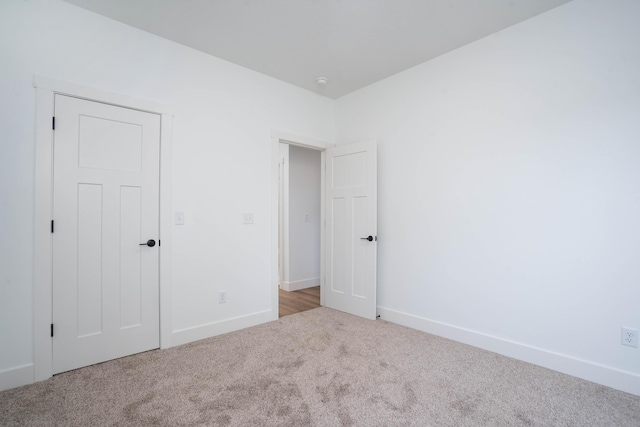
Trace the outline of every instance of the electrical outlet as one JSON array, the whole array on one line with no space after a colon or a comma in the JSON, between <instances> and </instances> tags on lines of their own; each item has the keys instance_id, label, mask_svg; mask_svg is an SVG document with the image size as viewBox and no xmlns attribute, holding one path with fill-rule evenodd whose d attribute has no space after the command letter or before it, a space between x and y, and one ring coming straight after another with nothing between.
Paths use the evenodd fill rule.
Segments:
<instances>
[{"instance_id":1,"label":"electrical outlet","mask_svg":"<svg viewBox=\"0 0 640 427\"><path fill-rule=\"evenodd\" d=\"M218 302L219 304L223 304L226 303L226 291L219 291L219 295Z\"/></svg>"},{"instance_id":2,"label":"electrical outlet","mask_svg":"<svg viewBox=\"0 0 640 427\"><path fill-rule=\"evenodd\" d=\"M253 213L244 213L243 216L243 224L247 225L249 224L253 224L254 222L254 217Z\"/></svg>"},{"instance_id":3,"label":"electrical outlet","mask_svg":"<svg viewBox=\"0 0 640 427\"><path fill-rule=\"evenodd\" d=\"M624 345L634 347L638 347L638 330L631 329L622 327L622 332L621 341L622 345Z\"/></svg>"}]
</instances>

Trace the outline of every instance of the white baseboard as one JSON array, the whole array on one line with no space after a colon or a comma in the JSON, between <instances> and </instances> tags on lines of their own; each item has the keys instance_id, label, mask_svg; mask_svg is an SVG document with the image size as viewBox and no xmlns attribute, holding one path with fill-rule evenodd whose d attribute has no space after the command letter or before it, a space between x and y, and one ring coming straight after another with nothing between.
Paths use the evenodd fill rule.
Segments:
<instances>
[{"instance_id":1,"label":"white baseboard","mask_svg":"<svg viewBox=\"0 0 640 427\"><path fill-rule=\"evenodd\" d=\"M0 372L0 391L6 390L25 385L34 383L34 368L33 364L29 364L1 371Z\"/></svg>"},{"instance_id":2,"label":"white baseboard","mask_svg":"<svg viewBox=\"0 0 640 427\"><path fill-rule=\"evenodd\" d=\"M640 396L640 375L550 351L466 329L378 306L377 311L381 319L456 341L550 369L606 386Z\"/></svg>"},{"instance_id":3,"label":"white baseboard","mask_svg":"<svg viewBox=\"0 0 640 427\"><path fill-rule=\"evenodd\" d=\"M170 346L176 346L203 339L246 328L268 322L278 318L277 313L274 318L271 309L266 311L254 313L247 315L234 318L181 330L175 331L171 334L171 341ZM0 371L0 391L6 390L24 385L35 383L34 368L34 364L29 364Z\"/></svg>"},{"instance_id":4,"label":"white baseboard","mask_svg":"<svg viewBox=\"0 0 640 427\"><path fill-rule=\"evenodd\" d=\"M195 341L212 337L226 333L235 331L268 322L274 319L271 309L265 311L259 312L211 323L200 325L193 327L175 331L171 334L171 346L177 346ZM278 318L276 313L275 319Z\"/></svg>"},{"instance_id":5,"label":"white baseboard","mask_svg":"<svg viewBox=\"0 0 640 427\"><path fill-rule=\"evenodd\" d=\"M289 282L284 281L282 285L282 289L286 291L294 291L314 287L320 285L320 279L319 277L313 278L295 281Z\"/></svg>"}]
</instances>

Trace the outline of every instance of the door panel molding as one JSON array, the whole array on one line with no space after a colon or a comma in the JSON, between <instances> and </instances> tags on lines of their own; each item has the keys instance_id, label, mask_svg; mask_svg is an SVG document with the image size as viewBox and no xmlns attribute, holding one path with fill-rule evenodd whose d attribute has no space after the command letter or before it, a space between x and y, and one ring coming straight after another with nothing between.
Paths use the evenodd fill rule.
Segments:
<instances>
[{"instance_id":1,"label":"door panel molding","mask_svg":"<svg viewBox=\"0 0 640 427\"><path fill-rule=\"evenodd\" d=\"M161 119L160 144L160 209L159 236L163 245L159 247L160 327L160 348L171 348L171 248L172 244L171 225L171 156L173 117L173 107L162 104L61 81L42 76L34 76L34 86L36 90L36 140L35 215L34 236L35 240L33 301L34 337L34 381L44 380L52 376L52 341L50 336L52 317L52 241L51 230L53 189L52 185L53 169L53 139L52 118L54 114L54 96L60 94L127 108L159 114Z\"/></svg>"}]
</instances>

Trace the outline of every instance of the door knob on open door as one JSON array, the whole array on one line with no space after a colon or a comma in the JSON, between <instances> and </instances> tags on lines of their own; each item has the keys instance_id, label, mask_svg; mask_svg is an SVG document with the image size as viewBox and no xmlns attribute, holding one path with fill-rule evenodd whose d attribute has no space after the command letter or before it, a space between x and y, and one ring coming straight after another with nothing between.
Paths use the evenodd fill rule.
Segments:
<instances>
[{"instance_id":1,"label":"door knob on open door","mask_svg":"<svg viewBox=\"0 0 640 427\"><path fill-rule=\"evenodd\" d=\"M362 240L368 240L370 242L374 240L373 236L370 235L370 236L363 238L360 239Z\"/></svg>"},{"instance_id":2,"label":"door knob on open door","mask_svg":"<svg viewBox=\"0 0 640 427\"><path fill-rule=\"evenodd\" d=\"M145 243L141 243L140 246L144 246L145 245L150 247L154 247L156 243L155 240L150 239Z\"/></svg>"}]
</instances>

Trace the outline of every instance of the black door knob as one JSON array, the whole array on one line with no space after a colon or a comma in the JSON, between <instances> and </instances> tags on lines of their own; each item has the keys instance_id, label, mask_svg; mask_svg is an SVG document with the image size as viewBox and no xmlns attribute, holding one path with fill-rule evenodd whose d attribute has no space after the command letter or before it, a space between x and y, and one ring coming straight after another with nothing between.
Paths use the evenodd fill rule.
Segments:
<instances>
[{"instance_id":1,"label":"black door knob","mask_svg":"<svg viewBox=\"0 0 640 427\"><path fill-rule=\"evenodd\" d=\"M156 243L155 240L150 239L145 243L141 243L140 246L146 245L146 246L150 247L154 247Z\"/></svg>"},{"instance_id":2,"label":"black door knob","mask_svg":"<svg viewBox=\"0 0 640 427\"><path fill-rule=\"evenodd\" d=\"M365 238L361 238L361 240L368 240L370 242L374 240L373 236L369 235L371 236L369 236Z\"/></svg>"}]
</instances>

